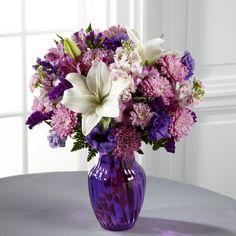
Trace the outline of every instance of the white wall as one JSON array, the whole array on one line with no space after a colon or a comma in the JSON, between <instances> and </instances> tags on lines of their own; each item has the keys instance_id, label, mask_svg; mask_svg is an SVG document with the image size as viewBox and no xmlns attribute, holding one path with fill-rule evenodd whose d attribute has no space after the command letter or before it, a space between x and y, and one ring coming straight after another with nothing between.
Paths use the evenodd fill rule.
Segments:
<instances>
[{"instance_id":1,"label":"white wall","mask_svg":"<svg viewBox=\"0 0 236 236\"><path fill-rule=\"evenodd\" d=\"M236 1L232 0L223 1L219 0L186 0L180 1L167 0L163 1L148 1L147 13L150 6L154 12L154 8L159 9L157 12L161 11L160 15L156 14L156 20L147 14L147 22L157 22L156 36L162 31L167 39L167 45L171 48L177 48L183 51L188 48L196 59L197 65L196 71L199 77L203 80L206 90L206 96L204 101L196 110L198 117L198 122L187 139L180 142L177 147L176 155L173 156L163 151L156 153L149 151L143 160L143 164L149 174L174 179L207 188L227 195L236 198L236 186L234 183L236 176L235 172L236 162L235 146L236 140L235 136L236 130L236 46L236 32L233 26L236 21L236 16L234 11L236 8ZM147 35L152 36L156 23L151 23L147 29Z\"/></svg>"},{"instance_id":2,"label":"white wall","mask_svg":"<svg viewBox=\"0 0 236 236\"><path fill-rule=\"evenodd\" d=\"M33 130L27 131L24 122L32 101L27 84L32 72L31 66L37 56L42 56L53 44L52 40L57 32L63 35L69 35L74 31L86 26L90 21L96 27L102 28L118 23L135 28L143 40L147 40L164 34L166 40L165 45L166 49L175 48L183 51L187 49L191 51L197 62L197 73L204 82L206 89L206 99L196 110L198 117L198 123L188 138L178 144L175 156L162 150L154 153L150 149L145 147L145 155L142 159L142 164L148 174L182 181L211 189L236 198L236 188L233 181L236 177L234 169L236 165L236 156L234 148L236 128L236 33L234 28L236 0L101 0L42 0L39 7L37 0L8 0L0 2L0 20L8 24L0 24L0 48L2 55L0 59L1 75L1 84L5 89L0 94L0 129L3 134L0 138L0 161L0 177L18 174L33 173L37 172L88 169L84 152L70 153L69 148L57 150L49 149L47 141L47 127L37 127ZM13 67L12 54L8 53L9 46L15 54ZM14 3L14 13L11 7Z\"/></svg>"}]
</instances>

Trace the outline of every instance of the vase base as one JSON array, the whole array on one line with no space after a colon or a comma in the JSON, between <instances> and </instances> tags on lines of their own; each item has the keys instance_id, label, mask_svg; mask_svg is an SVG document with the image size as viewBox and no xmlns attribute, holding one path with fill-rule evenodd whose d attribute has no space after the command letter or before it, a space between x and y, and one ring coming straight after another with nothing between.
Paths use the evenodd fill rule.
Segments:
<instances>
[{"instance_id":1,"label":"vase base","mask_svg":"<svg viewBox=\"0 0 236 236\"><path fill-rule=\"evenodd\" d=\"M100 224L101 227L107 230L112 231L125 231L131 229L133 226L134 228L135 223L125 226L123 226L111 227Z\"/></svg>"}]
</instances>

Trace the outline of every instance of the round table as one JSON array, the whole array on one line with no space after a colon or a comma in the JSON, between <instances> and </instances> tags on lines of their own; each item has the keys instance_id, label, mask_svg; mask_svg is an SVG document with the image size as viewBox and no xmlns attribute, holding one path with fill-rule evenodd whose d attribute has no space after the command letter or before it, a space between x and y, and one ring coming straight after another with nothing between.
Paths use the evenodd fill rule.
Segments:
<instances>
[{"instance_id":1,"label":"round table","mask_svg":"<svg viewBox=\"0 0 236 236\"><path fill-rule=\"evenodd\" d=\"M100 227L93 213L90 203L87 187L87 172L55 172L53 173L47 173L18 176L0 179L0 236L93 236L143 235L180 236L206 235L231 236L236 236L236 201L227 197L221 195L204 189L181 183L164 179L152 177L147 177L147 188L143 207L139 218L134 227L128 231L118 232L107 231Z\"/></svg>"}]
</instances>

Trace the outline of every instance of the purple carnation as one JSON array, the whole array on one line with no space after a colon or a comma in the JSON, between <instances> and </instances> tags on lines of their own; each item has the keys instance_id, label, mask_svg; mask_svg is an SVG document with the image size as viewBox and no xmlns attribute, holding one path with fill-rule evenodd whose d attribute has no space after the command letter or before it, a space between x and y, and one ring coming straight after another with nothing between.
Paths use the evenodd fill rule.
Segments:
<instances>
[{"instance_id":1,"label":"purple carnation","mask_svg":"<svg viewBox=\"0 0 236 236\"><path fill-rule=\"evenodd\" d=\"M47 113L43 114L43 113L39 111L36 111L32 113L28 118L26 122L26 125L29 125L29 129L31 129L36 125L46 120L51 119L53 112L54 111L51 111Z\"/></svg>"},{"instance_id":2,"label":"purple carnation","mask_svg":"<svg viewBox=\"0 0 236 236\"><path fill-rule=\"evenodd\" d=\"M50 133L47 138L48 138L49 144L50 147L55 148L61 147L65 147L66 138L61 138L59 135L52 131L50 131Z\"/></svg>"},{"instance_id":3,"label":"purple carnation","mask_svg":"<svg viewBox=\"0 0 236 236\"><path fill-rule=\"evenodd\" d=\"M155 141L157 141L161 139L170 137L170 135L168 131L169 124L172 122L172 117L167 114L163 112L158 112L157 114L156 112L151 121L151 124L148 129L148 132L150 140Z\"/></svg>"},{"instance_id":4,"label":"purple carnation","mask_svg":"<svg viewBox=\"0 0 236 236\"><path fill-rule=\"evenodd\" d=\"M88 142L91 146L94 149L101 153L107 153L111 152L114 148L115 144L115 138L113 134L112 135L112 130L110 127L108 130L104 131L98 126L96 126L86 137L86 142Z\"/></svg>"},{"instance_id":5,"label":"purple carnation","mask_svg":"<svg viewBox=\"0 0 236 236\"><path fill-rule=\"evenodd\" d=\"M103 42L102 45L103 45L105 49L110 49L114 51L119 47L122 46L122 40L128 40L128 36L127 34L123 32L120 32L114 36L110 38L106 37Z\"/></svg>"},{"instance_id":6,"label":"purple carnation","mask_svg":"<svg viewBox=\"0 0 236 236\"><path fill-rule=\"evenodd\" d=\"M195 61L192 57L190 53L187 51L185 51L184 55L181 59L181 63L188 68L188 73L185 77L185 80L188 80L193 74L193 72L195 68Z\"/></svg>"},{"instance_id":7,"label":"purple carnation","mask_svg":"<svg viewBox=\"0 0 236 236\"><path fill-rule=\"evenodd\" d=\"M175 142L173 138L169 139L168 138L166 145L165 143L165 148L167 152L174 153L175 153Z\"/></svg>"},{"instance_id":8,"label":"purple carnation","mask_svg":"<svg viewBox=\"0 0 236 236\"><path fill-rule=\"evenodd\" d=\"M62 79L60 83L51 90L48 94L49 100L53 100L58 99L58 98L63 96L65 90L70 89L68 88L72 88L72 87L71 83L67 80L66 79Z\"/></svg>"}]
</instances>

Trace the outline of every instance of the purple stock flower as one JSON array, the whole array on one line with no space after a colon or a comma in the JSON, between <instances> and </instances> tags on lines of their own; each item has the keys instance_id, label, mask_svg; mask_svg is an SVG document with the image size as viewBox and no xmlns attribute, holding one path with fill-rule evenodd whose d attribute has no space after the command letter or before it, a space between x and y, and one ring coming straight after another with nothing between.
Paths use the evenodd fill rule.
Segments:
<instances>
[{"instance_id":1,"label":"purple stock flower","mask_svg":"<svg viewBox=\"0 0 236 236\"><path fill-rule=\"evenodd\" d=\"M56 68L49 62L47 61L42 60L39 58L37 58L37 65L34 65L33 67L36 71L40 65L41 66L42 66L44 72L45 72L50 75L51 74L56 74L57 72Z\"/></svg>"},{"instance_id":2,"label":"purple stock flower","mask_svg":"<svg viewBox=\"0 0 236 236\"><path fill-rule=\"evenodd\" d=\"M29 129L31 129L36 125L40 123L49 119L51 119L53 112L54 111L51 111L47 113L43 114L43 113L39 111L36 111L32 113L28 118L26 122L26 125L29 125Z\"/></svg>"},{"instance_id":3,"label":"purple stock flower","mask_svg":"<svg viewBox=\"0 0 236 236\"><path fill-rule=\"evenodd\" d=\"M96 126L86 137L86 142L88 142L91 146L94 149L98 151L102 154L103 153L108 153L112 151L115 145L115 138L113 134L112 135L112 130L110 127L108 130L104 131L98 126Z\"/></svg>"},{"instance_id":4,"label":"purple stock flower","mask_svg":"<svg viewBox=\"0 0 236 236\"><path fill-rule=\"evenodd\" d=\"M110 49L114 51L119 47L122 46L122 40L128 40L128 35L126 33L120 32L114 36L110 38L106 37L103 42L102 45L103 45L105 49Z\"/></svg>"},{"instance_id":5,"label":"purple stock flower","mask_svg":"<svg viewBox=\"0 0 236 236\"><path fill-rule=\"evenodd\" d=\"M188 68L188 73L185 77L185 80L188 80L193 74L193 72L195 68L195 62L194 58L192 58L191 54L187 51L185 51L184 55L181 59L181 63Z\"/></svg>"},{"instance_id":6,"label":"purple stock flower","mask_svg":"<svg viewBox=\"0 0 236 236\"><path fill-rule=\"evenodd\" d=\"M53 100L58 99L58 98L63 96L65 90L70 89L68 88L72 88L72 87L71 83L67 80L66 79L62 79L60 83L51 90L48 94L48 96L49 100Z\"/></svg>"},{"instance_id":7,"label":"purple stock flower","mask_svg":"<svg viewBox=\"0 0 236 236\"><path fill-rule=\"evenodd\" d=\"M167 152L174 153L175 153L175 142L173 138L169 138L171 139L168 139L166 145L165 143L165 148Z\"/></svg>"},{"instance_id":8,"label":"purple stock flower","mask_svg":"<svg viewBox=\"0 0 236 236\"><path fill-rule=\"evenodd\" d=\"M61 138L59 135L52 131L50 131L50 133L47 138L48 138L49 144L50 147L55 148L61 147L65 147L66 138Z\"/></svg>"},{"instance_id":9,"label":"purple stock flower","mask_svg":"<svg viewBox=\"0 0 236 236\"><path fill-rule=\"evenodd\" d=\"M168 131L169 124L171 123L172 119L169 115L164 112L158 112L157 114L156 112L151 121L151 124L148 129L148 133L150 140L155 141L157 141L163 138L167 138L171 136L170 135Z\"/></svg>"}]
</instances>

